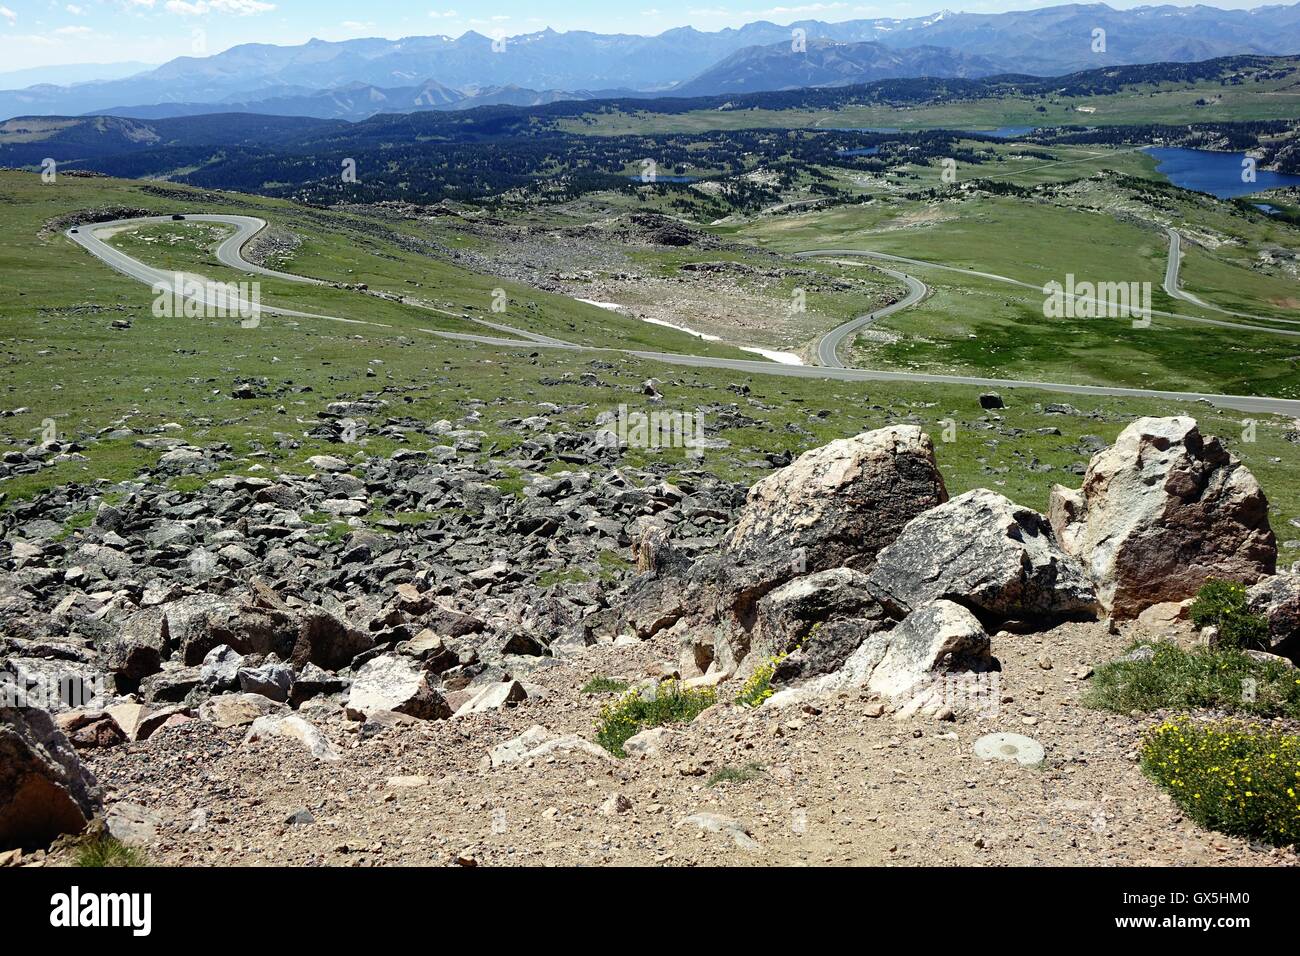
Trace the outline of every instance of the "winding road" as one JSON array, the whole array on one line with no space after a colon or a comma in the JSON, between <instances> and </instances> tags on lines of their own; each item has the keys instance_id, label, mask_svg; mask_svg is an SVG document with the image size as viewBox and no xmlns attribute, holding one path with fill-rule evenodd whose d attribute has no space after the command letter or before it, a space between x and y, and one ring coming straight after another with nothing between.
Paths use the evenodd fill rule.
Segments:
<instances>
[{"instance_id":1,"label":"winding road","mask_svg":"<svg viewBox=\"0 0 1300 956\"><path fill-rule=\"evenodd\" d=\"M859 316L828 332L817 345L820 366L790 365L774 362L581 345L470 317L404 297L402 303L482 325L504 334L494 336L429 329L419 330L445 338L507 348L535 347L582 351L618 351L651 361L682 366L724 369L746 373L850 381L874 381L963 385L984 388L1029 388L1066 394L1207 402L1216 406L1251 413L1270 413L1300 418L1300 401L1256 396L1240 396L1035 381L849 368L842 366L836 351L845 339L877 319L921 300L929 291L923 282L905 273L883 269L906 284L909 293L899 301L874 312ZM146 224L173 221L171 216L158 216L79 225L64 231L66 236L111 268L151 286L163 282L170 288L175 273L153 268L107 244L99 234ZM226 215L186 215L185 219L231 225L237 231L218 246L217 257L223 264L241 271L289 281L323 285L323 280L270 270L243 259L242 250L247 241L267 226L265 221L255 217ZM830 249L801 252L802 257L848 256L869 258L960 272L1038 289L1020 280L871 251ZM274 314L388 328L383 324L263 306L260 311ZM1260 331L1299 335L1283 330L1260 327ZM1210 320L1198 320L1238 328L1253 328Z\"/></svg>"},{"instance_id":2,"label":"winding road","mask_svg":"<svg viewBox=\"0 0 1300 956\"><path fill-rule=\"evenodd\" d=\"M915 276L878 266L880 271L904 283L908 293L901 299L876 311L864 314L826 333L817 343L817 361L819 365L828 368L845 368L838 355L839 348L846 339L850 339L876 321L921 301L929 292L929 287ZM821 252L805 252L796 254L801 258L820 257L826 254Z\"/></svg>"},{"instance_id":3,"label":"winding road","mask_svg":"<svg viewBox=\"0 0 1300 956\"><path fill-rule=\"evenodd\" d=\"M1179 284L1179 274L1182 256L1182 238L1180 233L1172 227L1165 227L1169 242L1169 250L1163 289L1170 297L1188 302L1210 311L1235 317L1251 319L1256 318L1247 314L1228 310L1205 301L1181 288ZM1300 320L1274 318L1270 321L1288 324L1300 325Z\"/></svg>"}]
</instances>

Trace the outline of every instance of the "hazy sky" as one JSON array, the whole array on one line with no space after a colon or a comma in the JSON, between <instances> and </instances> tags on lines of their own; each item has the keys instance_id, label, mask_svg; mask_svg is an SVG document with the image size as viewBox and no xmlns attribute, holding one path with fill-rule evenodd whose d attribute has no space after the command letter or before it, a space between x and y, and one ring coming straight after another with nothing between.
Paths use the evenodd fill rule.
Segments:
<instances>
[{"instance_id":1,"label":"hazy sky","mask_svg":"<svg viewBox=\"0 0 1300 956\"><path fill-rule=\"evenodd\" d=\"M908 2L797 2L787 6L766 6L746 0L491 0L420 2L409 0L151 0L0 0L0 71L69 63L164 62L176 56L215 53L246 41L296 45L313 37L330 40L372 36L395 38L411 35L443 34L457 36L470 29L489 35L525 33L545 28L652 34L684 24L709 31L761 19L782 23L800 19L838 21L861 18L923 16L944 8L943 0ZM955 6L965 12L993 12L1055 5L1045 0L972 0ZM1219 0L1211 5L1223 8L1247 8L1260 5L1252 0ZM1111 7L1128 8L1144 4L1112 0ZM1175 6L1192 6L1196 0L1171 0Z\"/></svg>"}]
</instances>

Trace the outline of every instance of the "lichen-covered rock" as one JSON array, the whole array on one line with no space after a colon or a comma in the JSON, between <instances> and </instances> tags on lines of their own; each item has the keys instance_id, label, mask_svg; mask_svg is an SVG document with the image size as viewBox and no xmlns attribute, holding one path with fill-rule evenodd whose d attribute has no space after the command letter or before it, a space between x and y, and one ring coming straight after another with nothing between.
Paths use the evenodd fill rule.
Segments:
<instances>
[{"instance_id":1,"label":"lichen-covered rock","mask_svg":"<svg viewBox=\"0 0 1300 956\"><path fill-rule=\"evenodd\" d=\"M791 464L756 483L749 492L736 526L724 545L725 567L720 596L724 607L746 628L752 625L753 607L764 594L802 574L842 567L866 570L880 550L891 543L906 523L919 514L947 500L946 489L935 462L932 440L916 426L898 424L829 443L804 453Z\"/></svg>"},{"instance_id":2,"label":"lichen-covered rock","mask_svg":"<svg viewBox=\"0 0 1300 956\"><path fill-rule=\"evenodd\" d=\"M1187 599L1211 578L1252 583L1275 571L1277 547L1267 516L1267 501L1255 477L1213 437L1202 438L1195 420L1188 417L1140 418L1124 429L1113 446L1096 454L1090 463L1080 492L1054 488L1050 511L1055 532L1065 550L1078 556L1096 587L1101 605L1116 618L1130 619L1152 604Z\"/></svg>"},{"instance_id":3,"label":"lichen-covered rock","mask_svg":"<svg viewBox=\"0 0 1300 956\"><path fill-rule=\"evenodd\" d=\"M799 577L780 586L759 601L749 656L761 661L788 654L777 666L776 679L781 682L828 673L838 668L869 634L892 627L894 623L872 591L867 576L860 571L842 567Z\"/></svg>"},{"instance_id":4,"label":"lichen-covered rock","mask_svg":"<svg viewBox=\"0 0 1300 956\"><path fill-rule=\"evenodd\" d=\"M1045 517L987 489L974 489L912 519L892 544L880 552L876 566L868 574L870 585L898 618L927 603L945 598L968 608L987 624L1009 622L1045 624L1066 619L1092 616L1096 608L1095 592L1077 562L1058 547Z\"/></svg>"},{"instance_id":5,"label":"lichen-covered rock","mask_svg":"<svg viewBox=\"0 0 1300 956\"><path fill-rule=\"evenodd\" d=\"M35 708L0 707L0 850L22 847L44 847L61 834L80 833L101 808L102 796L97 782L81 763L72 745L48 712Z\"/></svg>"},{"instance_id":6,"label":"lichen-covered rock","mask_svg":"<svg viewBox=\"0 0 1300 956\"><path fill-rule=\"evenodd\" d=\"M137 686L140 680L159 671L167 650L168 639L164 615L160 609L144 609L133 615L116 630L97 643L101 664L105 670L117 677L123 687L130 688Z\"/></svg>"},{"instance_id":7,"label":"lichen-covered rock","mask_svg":"<svg viewBox=\"0 0 1300 956\"><path fill-rule=\"evenodd\" d=\"M989 637L977 618L966 608L942 599L919 606L894 628L869 634L839 669L772 697L773 706L850 689L865 689L889 699L900 711L934 713L946 706L961 705L951 692L957 681L995 669Z\"/></svg>"},{"instance_id":8,"label":"lichen-covered rock","mask_svg":"<svg viewBox=\"0 0 1300 956\"><path fill-rule=\"evenodd\" d=\"M452 712L440 690L432 684L428 673L402 656L375 657L362 666L356 673L351 686L346 707L348 714L355 719L362 719L372 714L386 711L405 714L420 719L448 719Z\"/></svg>"}]
</instances>

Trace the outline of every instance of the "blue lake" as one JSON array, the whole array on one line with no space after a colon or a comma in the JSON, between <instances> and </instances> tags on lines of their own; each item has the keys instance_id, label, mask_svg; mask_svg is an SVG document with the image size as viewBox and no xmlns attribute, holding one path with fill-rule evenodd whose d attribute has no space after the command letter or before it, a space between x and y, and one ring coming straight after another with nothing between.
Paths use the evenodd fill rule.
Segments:
<instances>
[{"instance_id":1,"label":"blue lake","mask_svg":"<svg viewBox=\"0 0 1300 956\"><path fill-rule=\"evenodd\" d=\"M696 177L675 175L668 175L658 174L652 179L643 179L642 175L638 174L627 177L633 181L644 182L690 183L695 181Z\"/></svg>"},{"instance_id":2,"label":"blue lake","mask_svg":"<svg viewBox=\"0 0 1300 956\"><path fill-rule=\"evenodd\" d=\"M1144 150L1157 160L1157 171L1177 186L1210 194L1222 199L1246 195L1277 187L1300 186L1300 176L1261 170L1256 170L1254 182L1242 182L1244 154L1171 147L1151 147Z\"/></svg>"},{"instance_id":3,"label":"blue lake","mask_svg":"<svg viewBox=\"0 0 1300 956\"><path fill-rule=\"evenodd\" d=\"M848 156L875 155L879 152L879 146L870 146L851 149L841 149L837 151L837 155Z\"/></svg>"},{"instance_id":4,"label":"blue lake","mask_svg":"<svg viewBox=\"0 0 1300 956\"><path fill-rule=\"evenodd\" d=\"M980 135L1006 139L1022 137L1035 131L1038 127L1028 126L1008 126L989 130L974 130L973 132Z\"/></svg>"},{"instance_id":5,"label":"blue lake","mask_svg":"<svg viewBox=\"0 0 1300 956\"><path fill-rule=\"evenodd\" d=\"M1006 139L1020 137L1033 132L1038 128L1031 126L1007 126L994 129L968 131L980 135ZM858 132L882 134L899 134L903 132L900 128L888 127L829 127L830 130L842 132ZM925 128L908 132L926 132ZM954 132L962 132L960 129Z\"/></svg>"}]
</instances>

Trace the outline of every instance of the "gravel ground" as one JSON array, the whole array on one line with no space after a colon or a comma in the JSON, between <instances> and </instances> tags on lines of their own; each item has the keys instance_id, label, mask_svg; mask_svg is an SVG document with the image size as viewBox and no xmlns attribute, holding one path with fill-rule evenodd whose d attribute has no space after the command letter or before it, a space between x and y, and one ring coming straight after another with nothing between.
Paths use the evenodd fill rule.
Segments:
<instances>
[{"instance_id":1,"label":"gravel ground","mask_svg":"<svg viewBox=\"0 0 1300 956\"><path fill-rule=\"evenodd\" d=\"M303 750L282 739L244 745L242 730L217 730L199 720L162 730L145 742L86 754L108 792L111 812L146 818L151 862L166 865L525 865L623 864L628 865L1296 865L1296 854L1205 831L1189 821L1140 771L1135 758L1141 737L1158 716L1133 717L1088 710L1078 703L1091 668L1124 652L1134 634L1111 634L1098 624L1069 624L1039 635L998 635L993 648L1002 666L998 715L954 722L876 715L878 703L853 693L812 708L750 710L722 703L700 715L661 756L616 760L570 751L494 770L482 766L489 748L539 724L553 733L590 736L602 698L577 690L594 675L640 679L675 658L675 647L655 644L591 647L529 675L552 693L502 712L438 722L411 721L361 728L334 705L304 712L331 738L343 756L338 763L317 763ZM1038 767L978 760L971 751L975 738L995 730L1029 734L1046 748L1046 761ZM742 781L709 782L723 767L741 772Z\"/></svg>"}]
</instances>

